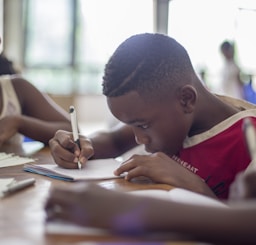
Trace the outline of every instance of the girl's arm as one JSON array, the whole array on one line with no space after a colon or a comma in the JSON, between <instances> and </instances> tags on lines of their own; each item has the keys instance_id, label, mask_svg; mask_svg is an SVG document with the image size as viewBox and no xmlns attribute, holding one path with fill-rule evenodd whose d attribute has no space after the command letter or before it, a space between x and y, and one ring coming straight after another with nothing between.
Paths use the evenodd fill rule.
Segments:
<instances>
[{"instance_id":1,"label":"girl's arm","mask_svg":"<svg viewBox=\"0 0 256 245\"><path fill-rule=\"evenodd\" d=\"M42 142L48 145L48 142L54 135L57 130L60 129L71 131L71 126L69 116L69 114L65 111L58 105L47 95L41 92L29 82L22 78L18 77L13 77L12 82L18 97L22 111L22 115L14 118L16 120L17 130L20 133L28 137Z\"/></svg>"}]
</instances>

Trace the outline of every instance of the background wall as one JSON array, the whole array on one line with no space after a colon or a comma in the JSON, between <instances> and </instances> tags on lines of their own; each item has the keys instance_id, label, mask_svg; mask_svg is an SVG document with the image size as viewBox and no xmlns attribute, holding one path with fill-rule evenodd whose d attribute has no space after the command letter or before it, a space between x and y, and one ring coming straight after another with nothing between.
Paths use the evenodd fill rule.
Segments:
<instances>
[{"instance_id":1,"label":"background wall","mask_svg":"<svg viewBox=\"0 0 256 245\"><path fill-rule=\"evenodd\" d=\"M96 130L101 129L108 127L110 123L114 120L108 108L106 103L105 96L101 95L72 95L56 95L50 94L50 97L63 108L67 111L69 110L69 106L72 104L76 107L79 124L82 132L89 133ZM20 66L22 65L23 48L24 44L22 42L23 38L20 38L24 35L24 31L22 28L22 12L23 0L0 0L0 31L2 39L2 47L7 57Z\"/></svg>"},{"instance_id":2,"label":"background wall","mask_svg":"<svg viewBox=\"0 0 256 245\"><path fill-rule=\"evenodd\" d=\"M22 43L23 38L22 21L22 14L23 0L0 0L3 4L3 21L4 25L3 26L3 47L4 51L8 58L15 62L15 63L20 64L22 63L23 47L23 41Z\"/></svg>"},{"instance_id":3,"label":"background wall","mask_svg":"<svg viewBox=\"0 0 256 245\"><path fill-rule=\"evenodd\" d=\"M70 105L74 105L77 111L78 122L82 132L87 134L100 129L104 129L110 127L116 121L109 110L107 105L105 96L99 95L78 95L74 96L70 95L50 95L50 97L64 109L68 111Z\"/></svg>"},{"instance_id":4,"label":"background wall","mask_svg":"<svg viewBox=\"0 0 256 245\"><path fill-rule=\"evenodd\" d=\"M61 94L56 91L61 87L56 87L56 89L48 90L42 90L52 94L49 95L63 108L68 111L70 105L72 104L76 107L79 123L82 127L82 131L91 131L109 126L115 120L112 116L108 109L104 95L95 94L91 94L76 95L77 91L70 90L70 94ZM25 0L0 0L4 4L2 5L3 11L3 36L4 40L3 45L4 52L9 59L13 61L14 64L17 64L21 71L23 70L23 60L26 41L27 33L25 33L29 30L24 27L23 28L24 18L22 18L22 13L24 9L24 4L27 4ZM151 0L154 5L154 11L153 15L155 20L154 22L154 29L159 32L167 33L168 5L169 0ZM27 79L35 85L34 81L38 82L36 86L40 89L40 84L44 84L45 80L41 74L40 75L39 83L34 74ZM66 76L65 75L64 80L73 81L73 80ZM143 19L145 19L145 11ZM57 80L53 78L53 82ZM63 83L59 83L62 87ZM32 4L33 0L30 1ZM64 81L60 79L61 82ZM141 12L139 12L140 16Z\"/></svg>"}]
</instances>

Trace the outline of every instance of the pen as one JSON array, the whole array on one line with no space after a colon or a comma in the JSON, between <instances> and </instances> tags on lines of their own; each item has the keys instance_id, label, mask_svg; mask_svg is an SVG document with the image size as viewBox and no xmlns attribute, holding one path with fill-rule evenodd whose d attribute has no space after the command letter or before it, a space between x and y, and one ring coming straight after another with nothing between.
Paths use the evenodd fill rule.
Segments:
<instances>
[{"instance_id":1,"label":"pen","mask_svg":"<svg viewBox=\"0 0 256 245\"><path fill-rule=\"evenodd\" d=\"M73 135L74 141L78 146L81 150L80 144L78 130L78 126L76 114L76 110L75 110L74 106L70 106L69 112L71 117L71 124ZM81 169L81 164L79 160L78 163L78 168Z\"/></svg>"},{"instance_id":2,"label":"pen","mask_svg":"<svg viewBox=\"0 0 256 245\"><path fill-rule=\"evenodd\" d=\"M251 162L247 168L246 171L247 173L251 169L256 167L256 131L255 127L252 122L250 118L245 118L243 121L243 130L247 146L249 153L251 157Z\"/></svg>"},{"instance_id":3,"label":"pen","mask_svg":"<svg viewBox=\"0 0 256 245\"><path fill-rule=\"evenodd\" d=\"M14 183L8 186L6 190L3 191L3 194L6 195L10 194L23 189L34 184L35 183L35 179L34 178L30 178L28 179L27 179L20 181Z\"/></svg>"}]
</instances>

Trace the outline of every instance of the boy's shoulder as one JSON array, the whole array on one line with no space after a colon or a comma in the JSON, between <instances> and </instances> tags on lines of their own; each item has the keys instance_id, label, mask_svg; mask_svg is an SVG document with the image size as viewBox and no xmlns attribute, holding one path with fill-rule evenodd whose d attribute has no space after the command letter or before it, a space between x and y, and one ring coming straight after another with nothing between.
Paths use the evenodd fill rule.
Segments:
<instances>
[{"instance_id":1,"label":"boy's shoulder","mask_svg":"<svg viewBox=\"0 0 256 245\"><path fill-rule=\"evenodd\" d=\"M245 110L252 109L256 109L256 105L247 101L239 99L236 98L223 95L220 95L216 94L216 96L224 102L228 104L233 106L242 111Z\"/></svg>"}]
</instances>

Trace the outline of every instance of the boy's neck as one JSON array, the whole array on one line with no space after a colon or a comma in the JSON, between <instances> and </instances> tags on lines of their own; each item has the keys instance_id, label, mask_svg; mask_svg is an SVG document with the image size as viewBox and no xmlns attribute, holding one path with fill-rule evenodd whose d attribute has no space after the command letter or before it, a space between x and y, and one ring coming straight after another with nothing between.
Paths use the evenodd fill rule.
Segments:
<instances>
[{"instance_id":1,"label":"boy's neck","mask_svg":"<svg viewBox=\"0 0 256 245\"><path fill-rule=\"evenodd\" d=\"M200 104L200 106L197 111L196 114L196 118L194 123L189 133L189 137L206 131L235 114L239 112L239 110L231 105L223 101L219 98L213 94L210 93L205 96L199 96L199 99L198 104Z\"/></svg>"}]
</instances>

